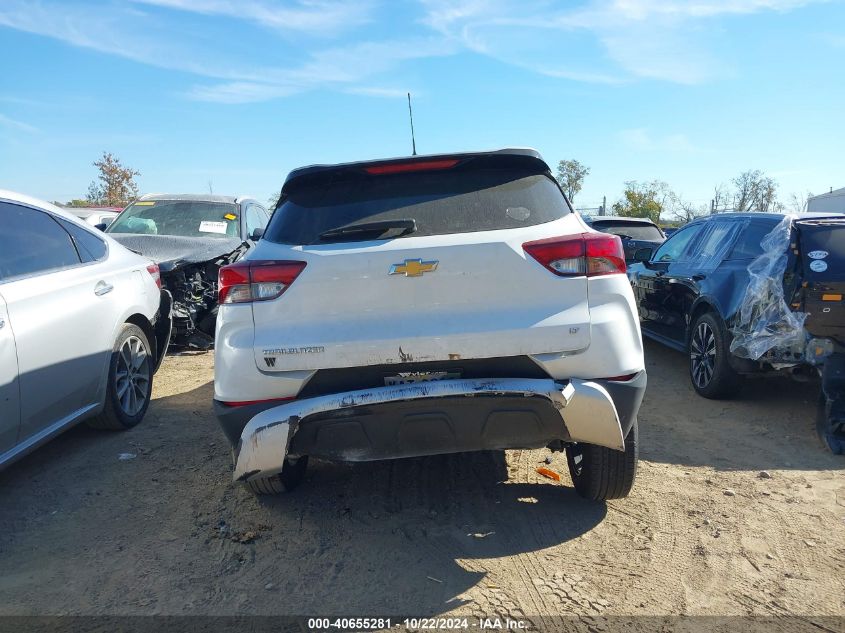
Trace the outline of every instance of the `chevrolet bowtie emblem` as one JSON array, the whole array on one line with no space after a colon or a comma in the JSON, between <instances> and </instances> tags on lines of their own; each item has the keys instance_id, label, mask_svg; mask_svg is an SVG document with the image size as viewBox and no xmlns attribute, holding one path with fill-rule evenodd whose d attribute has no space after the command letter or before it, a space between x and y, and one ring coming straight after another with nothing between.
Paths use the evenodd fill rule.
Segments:
<instances>
[{"instance_id":1,"label":"chevrolet bowtie emblem","mask_svg":"<svg viewBox=\"0 0 845 633\"><path fill-rule=\"evenodd\" d=\"M389 273L391 275L403 274L407 277L414 277L421 276L425 273L435 271L439 261L423 261L420 259L407 259L401 264L395 264L391 266Z\"/></svg>"}]
</instances>

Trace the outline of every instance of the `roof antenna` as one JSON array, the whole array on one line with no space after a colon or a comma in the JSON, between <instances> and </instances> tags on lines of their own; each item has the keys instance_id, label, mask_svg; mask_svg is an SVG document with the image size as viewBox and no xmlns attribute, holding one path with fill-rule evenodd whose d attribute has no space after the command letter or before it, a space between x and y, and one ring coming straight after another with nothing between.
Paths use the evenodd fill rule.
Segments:
<instances>
[{"instance_id":1,"label":"roof antenna","mask_svg":"<svg viewBox=\"0 0 845 633\"><path fill-rule=\"evenodd\" d=\"M411 97L410 93L407 93L411 131L412 141L412 155L415 156L417 155L415 143L413 120L411 101Z\"/></svg>"}]
</instances>

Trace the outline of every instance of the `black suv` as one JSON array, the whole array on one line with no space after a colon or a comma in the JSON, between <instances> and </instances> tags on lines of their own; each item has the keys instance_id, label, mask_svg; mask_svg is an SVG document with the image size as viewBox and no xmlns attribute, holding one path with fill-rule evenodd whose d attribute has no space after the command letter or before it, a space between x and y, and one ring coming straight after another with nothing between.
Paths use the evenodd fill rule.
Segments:
<instances>
[{"instance_id":1,"label":"black suv","mask_svg":"<svg viewBox=\"0 0 845 633\"><path fill-rule=\"evenodd\" d=\"M659 227L648 218L609 216L591 216L582 219L595 230L616 235L621 239L627 264L633 262L637 253L650 255L653 251L665 241L666 237Z\"/></svg>"},{"instance_id":2,"label":"black suv","mask_svg":"<svg viewBox=\"0 0 845 633\"><path fill-rule=\"evenodd\" d=\"M686 225L659 246L649 259L630 265L628 273L636 297L643 335L689 354L691 383L699 394L708 398L727 398L739 391L744 374L771 371L785 371L798 374L817 373L823 377L819 416L819 432L833 452L842 453L845 448L845 262L845 216L838 214L803 214L790 216L772 213L728 213L709 216Z\"/></svg>"}]
</instances>

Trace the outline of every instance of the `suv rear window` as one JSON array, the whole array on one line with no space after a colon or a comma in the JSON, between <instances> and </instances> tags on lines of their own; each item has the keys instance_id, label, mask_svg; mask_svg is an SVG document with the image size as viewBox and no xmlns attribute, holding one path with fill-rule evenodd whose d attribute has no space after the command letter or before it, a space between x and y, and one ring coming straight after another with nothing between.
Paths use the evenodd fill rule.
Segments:
<instances>
[{"instance_id":1,"label":"suv rear window","mask_svg":"<svg viewBox=\"0 0 845 633\"><path fill-rule=\"evenodd\" d=\"M592 221L592 227L599 231L637 240L641 240L662 241L664 238L658 227L648 222Z\"/></svg>"},{"instance_id":2,"label":"suv rear window","mask_svg":"<svg viewBox=\"0 0 845 633\"><path fill-rule=\"evenodd\" d=\"M374 176L359 176L317 185L302 185L285 196L273 216L264 238L277 243L300 245L350 241L333 237L319 238L323 232L354 224L408 219L416 221L416 231L405 235L424 236L515 228L545 223L564 217L570 210L558 187L548 176L535 173L501 169L478 169L453 172L446 171ZM371 239L370 234L360 239Z\"/></svg>"}]
</instances>

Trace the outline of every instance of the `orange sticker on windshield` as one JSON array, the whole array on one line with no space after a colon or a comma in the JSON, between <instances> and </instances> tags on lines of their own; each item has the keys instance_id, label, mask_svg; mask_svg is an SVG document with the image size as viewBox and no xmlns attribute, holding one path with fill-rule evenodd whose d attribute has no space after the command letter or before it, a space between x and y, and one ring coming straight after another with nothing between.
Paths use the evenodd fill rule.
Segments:
<instances>
[{"instance_id":1,"label":"orange sticker on windshield","mask_svg":"<svg viewBox=\"0 0 845 633\"><path fill-rule=\"evenodd\" d=\"M236 220L237 218L237 216L233 214L229 213L230 214L227 214L223 217L227 220Z\"/></svg>"}]
</instances>

